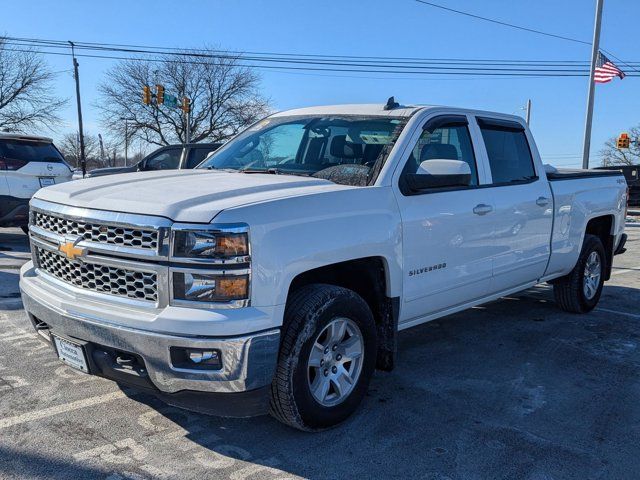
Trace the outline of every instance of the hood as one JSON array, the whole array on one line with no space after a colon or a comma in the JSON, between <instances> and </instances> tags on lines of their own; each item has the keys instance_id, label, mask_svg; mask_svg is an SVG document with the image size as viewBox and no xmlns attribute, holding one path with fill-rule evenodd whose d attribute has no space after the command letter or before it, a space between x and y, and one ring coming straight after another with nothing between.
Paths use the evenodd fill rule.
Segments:
<instances>
[{"instance_id":1,"label":"hood","mask_svg":"<svg viewBox=\"0 0 640 480\"><path fill-rule=\"evenodd\" d=\"M33 197L39 199L65 205L94 209L165 217L178 222L208 223L221 211L228 208L286 197L326 191L354 188L335 184L326 180L298 176L265 174L234 173L204 170L163 170L165 171L127 173L114 176L100 176L40 189Z\"/></svg>"}]
</instances>

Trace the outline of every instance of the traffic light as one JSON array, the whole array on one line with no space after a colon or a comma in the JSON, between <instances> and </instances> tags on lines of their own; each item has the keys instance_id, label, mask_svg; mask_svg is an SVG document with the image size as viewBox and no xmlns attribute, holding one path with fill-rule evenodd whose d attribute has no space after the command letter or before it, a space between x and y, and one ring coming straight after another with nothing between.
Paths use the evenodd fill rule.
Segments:
<instances>
[{"instance_id":1,"label":"traffic light","mask_svg":"<svg viewBox=\"0 0 640 480\"><path fill-rule=\"evenodd\" d=\"M143 88L143 95L142 100L144 105L150 105L152 101L152 96L151 89L149 86L145 85Z\"/></svg>"},{"instance_id":2,"label":"traffic light","mask_svg":"<svg viewBox=\"0 0 640 480\"><path fill-rule=\"evenodd\" d=\"M164 94L165 90L163 85L157 84L156 87L156 101L158 105L162 105L164 102Z\"/></svg>"},{"instance_id":3,"label":"traffic light","mask_svg":"<svg viewBox=\"0 0 640 480\"><path fill-rule=\"evenodd\" d=\"M628 133L624 132L626 133L621 133L617 140L617 148L620 149L628 149L630 146L630 139Z\"/></svg>"},{"instance_id":4,"label":"traffic light","mask_svg":"<svg viewBox=\"0 0 640 480\"><path fill-rule=\"evenodd\" d=\"M185 97L182 98L181 110L182 108L183 112L188 113L190 112L191 106L190 102L191 102L189 98L185 96Z\"/></svg>"}]
</instances>

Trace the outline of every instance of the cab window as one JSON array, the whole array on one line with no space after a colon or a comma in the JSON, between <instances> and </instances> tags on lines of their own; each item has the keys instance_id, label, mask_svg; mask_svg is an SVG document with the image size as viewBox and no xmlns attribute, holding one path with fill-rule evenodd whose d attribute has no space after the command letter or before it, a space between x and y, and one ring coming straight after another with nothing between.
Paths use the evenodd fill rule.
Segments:
<instances>
[{"instance_id":1,"label":"cab window","mask_svg":"<svg viewBox=\"0 0 640 480\"><path fill-rule=\"evenodd\" d=\"M176 169L179 167L180 159L182 151L181 149L168 149L160 152L150 157L145 161L143 170L148 171L155 170Z\"/></svg>"},{"instance_id":2,"label":"cab window","mask_svg":"<svg viewBox=\"0 0 640 480\"><path fill-rule=\"evenodd\" d=\"M489 119L477 119L482 133L489 161L493 184L518 183L529 181L536 178L531 151L523 128L519 123Z\"/></svg>"},{"instance_id":3,"label":"cab window","mask_svg":"<svg viewBox=\"0 0 640 480\"><path fill-rule=\"evenodd\" d=\"M434 122L428 123L413 149L402 174L416 173L421 162L434 159L457 160L466 162L469 166L471 173L470 186L478 185L478 176L476 162L469 131L465 121L457 121L443 124L437 117Z\"/></svg>"}]
</instances>

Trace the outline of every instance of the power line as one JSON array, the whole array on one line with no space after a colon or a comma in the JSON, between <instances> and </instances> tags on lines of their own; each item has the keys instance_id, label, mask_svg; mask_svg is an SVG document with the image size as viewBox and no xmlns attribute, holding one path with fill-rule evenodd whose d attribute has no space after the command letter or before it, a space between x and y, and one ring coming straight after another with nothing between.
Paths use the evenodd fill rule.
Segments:
<instances>
[{"instance_id":1,"label":"power line","mask_svg":"<svg viewBox=\"0 0 640 480\"><path fill-rule=\"evenodd\" d=\"M473 69L453 68L440 69L436 67L431 67L437 70L422 70L414 71L405 69L401 70L389 70L390 67L382 66L376 69L370 68L326 68L306 66L305 67L284 65L266 65L242 63L246 60L238 57L239 67L272 70L282 70L328 72L369 73L425 75L436 75L485 76L527 77L531 78L550 77L587 77L589 72L581 70L554 70L532 69L497 69L477 68ZM89 54L83 54L77 53L76 57L117 60L135 61L166 62L166 59L150 57L132 57ZM207 62L182 59L177 59L173 62L194 65L207 65ZM69 53L44 51L35 51L45 55L69 56ZM7 51L24 52L30 52L30 50L6 48Z\"/></svg>"},{"instance_id":2,"label":"power line","mask_svg":"<svg viewBox=\"0 0 640 480\"><path fill-rule=\"evenodd\" d=\"M462 15L492 23L537 34L582 44L591 45L591 42L546 32L505 22L490 18L455 9L423 0L414 0L417 2L426 5Z\"/></svg>"},{"instance_id":3,"label":"power line","mask_svg":"<svg viewBox=\"0 0 640 480\"><path fill-rule=\"evenodd\" d=\"M584 67L584 62L559 63L552 61L545 63L541 61L507 60L502 61L461 59L414 59L408 64L404 61L382 62L384 61L360 60L354 56L340 60L330 56L324 57L318 55L312 58L289 56L285 58L255 54L251 56L235 53L231 56L225 51L208 51L189 49L185 52L175 49L163 50L159 47L132 48L85 42L74 42L75 49L86 53L77 53L77 57L116 60L162 62L167 61L166 57L174 58L176 62L194 65L209 63L202 59L233 60L243 67L274 71L371 74L431 76L452 75L477 78L488 77L498 78L503 77L537 78L552 77L583 77L588 75L588 70ZM1 42L12 47L23 47L28 48L5 48L5 50L20 52L35 52L47 55L69 55L68 46L64 41L27 38L5 37ZM122 54L126 56L110 54Z\"/></svg>"}]
</instances>

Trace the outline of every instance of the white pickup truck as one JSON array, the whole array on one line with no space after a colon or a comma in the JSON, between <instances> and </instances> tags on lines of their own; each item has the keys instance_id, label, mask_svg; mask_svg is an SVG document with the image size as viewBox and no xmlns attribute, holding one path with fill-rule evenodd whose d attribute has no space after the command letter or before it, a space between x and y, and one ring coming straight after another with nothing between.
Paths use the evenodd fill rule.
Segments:
<instances>
[{"instance_id":1,"label":"white pickup truck","mask_svg":"<svg viewBox=\"0 0 640 480\"><path fill-rule=\"evenodd\" d=\"M346 419L360 404L375 369L390 370L394 366L398 331L549 281L560 309L583 314L594 308L611 271L613 254L624 252L624 218L628 191L622 174L606 171L559 171L543 165L529 129L519 117L457 108L397 105L392 99L385 105L350 105L307 108L277 113L249 127L194 170L131 173L57 185L39 190L30 205L30 232L33 260L22 267L20 284L24 306L36 330L53 344L60 358L75 368L154 392L168 403L226 416L245 416L268 412L288 425L305 430L325 429Z\"/></svg>"}]
</instances>

